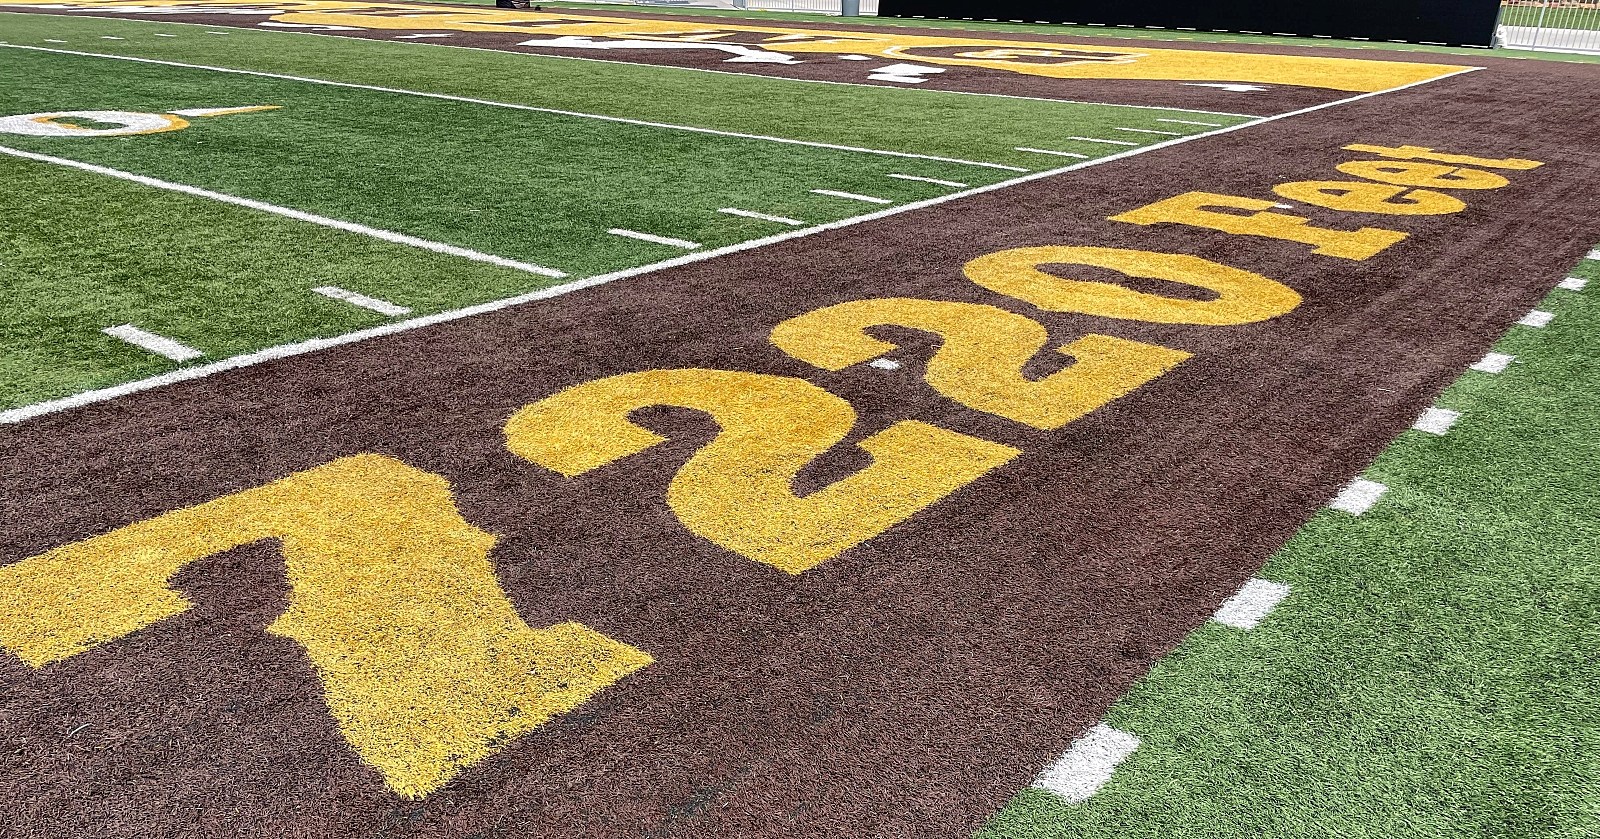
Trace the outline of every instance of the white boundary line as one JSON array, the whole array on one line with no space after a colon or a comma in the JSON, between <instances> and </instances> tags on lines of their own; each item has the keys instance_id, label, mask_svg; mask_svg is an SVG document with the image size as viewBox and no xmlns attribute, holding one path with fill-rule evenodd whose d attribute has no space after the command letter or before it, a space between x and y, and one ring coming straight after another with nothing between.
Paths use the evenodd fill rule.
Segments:
<instances>
[{"instance_id":1,"label":"white boundary line","mask_svg":"<svg viewBox=\"0 0 1600 839\"><path fill-rule=\"evenodd\" d=\"M889 90L918 90L910 88L821 79L807 79L707 68L685 67L598 57L529 52L422 41L410 41L401 46L427 46L562 60L591 62L746 77L754 76L781 81ZM1099 102L934 88L918 91L925 94L945 93L963 96L978 96L1031 101L1202 114L1257 120L1261 115L1167 106L1132 105L1125 103ZM69 14L62 17L142 23L204 27L223 25L243 31L264 32L271 34L312 36L384 43L395 43L392 39L370 38L321 32L290 30L266 30L229 23L208 24L84 14ZM27 12L24 7L0 7L0 14L47 14L47 12ZM885 55L884 60L894 60Z\"/></svg>"},{"instance_id":2,"label":"white boundary line","mask_svg":"<svg viewBox=\"0 0 1600 839\"><path fill-rule=\"evenodd\" d=\"M138 183L142 185L222 202L317 225L362 235L394 243L557 279L566 278L568 274L558 270L444 243L438 242L258 201L79 161L31 152L0 145L0 154L56 165Z\"/></svg>"},{"instance_id":3,"label":"white boundary line","mask_svg":"<svg viewBox=\"0 0 1600 839\"><path fill-rule=\"evenodd\" d=\"M1034 172L1004 181L891 207L867 214L681 256L672 259L573 281L520 295L448 311L385 324L328 338L317 338L272 347L202 365L182 368L147 378L1 411L0 424L8 424L213 374L473 316L557 296L622 279L875 220L1139 155L1208 137L1216 136L1454 77L1484 68L1467 66L1459 71L1382 91L1371 92L1153 144L1049 170Z\"/></svg>"},{"instance_id":4,"label":"white boundary line","mask_svg":"<svg viewBox=\"0 0 1600 839\"><path fill-rule=\"evenodd\" d=\"M0 42L0 47L49 53L116 60L242 75L458 102L477 105L551 114L561 116L728 137L903 158L910 158L1020 172L1030 171L1018 166L907 152L903 152L745 133L550 108L460 96L324 79L155 59L15 44Z\"/></svg>"}]
</instances>

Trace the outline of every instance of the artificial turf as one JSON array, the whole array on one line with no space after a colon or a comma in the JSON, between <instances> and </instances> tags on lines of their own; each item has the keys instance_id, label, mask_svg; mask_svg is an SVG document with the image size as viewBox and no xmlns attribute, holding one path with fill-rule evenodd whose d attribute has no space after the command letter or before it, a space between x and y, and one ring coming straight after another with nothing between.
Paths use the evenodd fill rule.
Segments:
<instances>
[{"instance_id":1,"label":"artificial turf","mask_svg":"<svg viewBox=\"0 0 1600 839\"><path fill-rule=\"evenodd\" d=\"M1587 291L1555 290L1540 307L1557 315L1547 328L1513 327L1495 349L1517 359L1500 375L1469 371L1435 402L1463 415L1444 437L1408 430L1375 462L1365 475L1390 487L1378 505L1358 518L1329 509L1312 520L1257 575L1292 585L1290 597L1250 633L1211 623L1196 631L1108 713L1107 723L1140 736L1144 743L1101 791L1083 805L1069 806L1045 791L1025 789L978 834L979 839L1059 839L1063 837L1470 837L1575 839L1600 835L1595 779L1600 776L1600 708L1592 693L1600 672L1600 569L1594 564L1600 539L1600 360L1600 261L1589 260L1572 273L1592 281Z\"/></svg>"}]
</instances>

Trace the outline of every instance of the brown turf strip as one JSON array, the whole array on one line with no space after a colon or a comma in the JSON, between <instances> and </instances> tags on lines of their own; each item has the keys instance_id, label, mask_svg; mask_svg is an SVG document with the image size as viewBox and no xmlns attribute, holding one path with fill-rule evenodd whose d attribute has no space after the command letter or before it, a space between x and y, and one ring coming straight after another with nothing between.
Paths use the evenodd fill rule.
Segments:
<instances>
[{"instance_id":1,"label":"brown turf strip","mask_svg":"<svg viewBox=\"0 0 1600 839\"><path fill-rule=\"evenodd\" d=\"M1280 85L1267 90L1241 93L1188 85L1180 81L1048 78L977 67L950 66L918 85L872 80L868 75L878 68L917 60L914 54L893 58L879 56L870 61L847 61L830 54L794 53L798 64L728 63L729 54L712 51L579 49L518 46L521 41L542 37L534 33L473 32L421 26L414 29L368 29L356 31L322 31L314 34L386 41L410 34L449 32L450 38L425 41L403 40L399 43L467 47L550 56L699 69L818 81L844 82L887 87L984 93L1052 99L1214 111L1247 115L1272 115L1344 98L1349 92ZM883 31L967 38L979 37L981 33L941 30L829 25L818 22L767 21L583 10L585 14L641 19L692 20L713 29L716 23L781 26L848 31ZM93 16L252 29L279 16L271 14L245 15L228 12L165 14L141 14L109 8L96 9ZM1107 52L1138 51L1125 41L1056 37L1016 36L1006 33L1002 39L1083 45L1092 42L1117 48ZM84 17L81 12L20 6L16 11ZM1315 50L1341 58L1354 58L1348 50ZM740 36L726 42L752 44L759 39ZM265 27L262 31L296 33L292 30ZM782 42L764 46L782 52Z\"/></svg>"},{"instance_id":2,"label":"brown turf strip","mask_svg":"<svg viewBox=\"0 0 1600 839\"><path fill-rule=\"evenodd\" d=\"M1210 612L1556 282L1600 234L1600 159L1595 158L1598 94L1586 67L1516 65L1454 78L884 219L613 283L544 302L196 380L0 429L0 557L12 560L359 452L381 452L450 478L467 519L502 538L493 555L502 585L533 627L574 619L653 654L657 662L485 760L421 802L401 801L356 759L332 723L303 652L261 629L285 607L282 560L269 543L238 549L191 567L175 580L198 607L117 642L38 670L0 656L0 835L27 837L966 837ZM878 538L793 578L691 537L665 508L663 487L677 466L713 432L707 420L679 411L646 413L670 443L570 481L508 455L500 427L516 408L574 383L630 370L695 366L802 376L850 399L862 416L851 441L910 417L1023 448L1025 455ZM1055 345L1090 332L1150 341L1195 353L1180 368L1057 432L1038 432L954 405L920 383L930 338L901 332L903 369L822 373L789 359L766 342L774 323L820 306L871 296L915 296L996 304L1047 322ZM1331 177L1347 142L1424 145L1466 153L1545 160L1501 189L1461 194L1470 207L1456 216L1402 217L1306 211L1326 225L1396 227L1412 237L1364 263L1314 256L1302 245L1175 227L1133 227L1105 217L1193 188L1267 198L1271 183ZM1049 244L1108 245L1195 254L1264 273L1302 292L1305 303L1281 319L1239 327L1161 326L1039 311L975 287L958 270L969 259L998 249ZM808 480L823 481L860 463L839 449Z\"/></svg>"}]
</instances>

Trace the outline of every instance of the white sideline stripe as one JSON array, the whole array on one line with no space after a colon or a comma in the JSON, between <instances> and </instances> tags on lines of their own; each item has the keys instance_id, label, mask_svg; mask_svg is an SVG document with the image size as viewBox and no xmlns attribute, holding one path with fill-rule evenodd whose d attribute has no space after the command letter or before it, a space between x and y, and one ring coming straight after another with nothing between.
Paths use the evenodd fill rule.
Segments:
<instances>
[{"instance_id":1,"label":"white sideline stripe","mask_svg":"<svg viewBox=\"0 0 1600 839\"><path fill-rule=\"evenodd\" d=\"M1042 149L1027 147L1015 147L1013 150L1030 153L1034 153L1065 157L1088 160L1091 156L1085 154L1055 150Z\"/></svg>"},{"instance_id":2,"label":"white sideline stripe","mask_svg":"<svg viewBox=\"0 0 1600 839\"><path fill-rule=\"evenodd\" d=\"M927 177L895 173L888 173L887 177L910 181L925 182L955 188L967 188L969 184L949 180Z\"/></svg>"},{"instance_id":3,"label":"white sideline stripe","mask_svg":"<svg viewBox=\"0 0 1600 839\"><path fill-rule=\"evenodd\" d=\"M1099 722L1075 740L1064 754L1043 771L1032 783L1032 787L1053 793L1069 804L1080 804L1086 801L1110 780L1118 766L1134 753L1140 744L1139 737Z\"/></svg>"},{"instance_id":4,"label":"white sideline stripe","mask_svg":"<svg viewBox=\"0 0 1600 839\"><path fill-rule=\"evenodd\" d=\"M337 287L330 286L312 288L313 292L391 317L396 317L408 314L412 311L409 307L400 306L389 302Z\"/></svg>"},{"instance_id":5,"label":"white sideline stripe","mask_svg":"<svg viewBox=\"0 0 1600 839\"><path fill-rule=\"evenodd\" d=\"M1329 508L1358 516L1372 508L1387 491L1387 487L1383 484L1363 478L1356 478L1343 488L1328 505Z\"/></svg>"},{"instance_id":6,"label":"white sideline stripe","mask_svg":"<svg viewBox=\"0 0 1600 839\"><path fill-rule=\"evenodd\" d=\"M1252 577L1233 595L1223 602L1212 616L1210 620L1231 627L1247 631L1253 629L1285 599L1291 591L1287 584Z\"/></svg>"},{"instance_id":7,"label":"white sideline stripe","mask_svg":"<svg viewBox=\"0 0 1600 839\"><path fill-rule=\"evenodd\" d=\"M1472 370L1488 373L1499 373L1505 370L1516 356L1494 352L1489 352L1481 359L1470 366Z\"/></svg>"},{"instance_id":8,"label":"white sideline stripe","mask_svg":"<svg viewBox=\"0 0 1600 839\"><path fill-rule=\"evenodd\" d=\"M658 244L673 246L691 250L701 248L702 244L686 240L619 228L613 228L606 231L610 234Z\"/></svg>"},{"instance_id":9,"label":"white sideline stripe","mask_svg":"<svg viewBox=\"0 0 1600 839\"><path fill-rule=\"evenodd\" d=\"M1019 172L1028 172L1022 167L931 155L834 144L658 122L481 99L476 98L306 77L154 59L12 44L0 43L2 47L177 67L276 79L466 103L655 128L835 150L905 158L919 159Z\"/></svg>"},{"instance_id":10,"label":"white sideline stripe","mask_svg":"<svg viewBox=\"0 0 1600 839\"><path fill-rule=\"evenodd\" d=\"M1518 322L1518 325L1541 328L1547 325L1553 320L1554 314L1548 311L1536 310L1532 310L1521 318Z\"/></svg>"},{"instance_id":11,"label":"white sideline stripe","mask_svg":"<svg viewBox=\"0 0 1600 839\"><path fill-rule=\"evenodd\" d=\"M1105 107L1136 108L1147 111L1178 111L1188 113L1235 117L1251 120L1264 118L1260 115L1189 108L1157 107L1110 102L1096 102L1005 94L941 89L931 93L965 96L978 96ZM612 58L545 53L517 52L512 54L563 60L587 61L661 69L668 69L749 77L753 73L697 67L678 67ZM884 86L844 81L773 76L762 77L790 82L874 88L882 90ZM507 50L420 41L411 45L430 46L507 54ZM292 31L278 31L274 34L305 35L322 37L349 38L324 32ZM110 17L97 15L74 15L72 17L124 22L135 20L139 22L155 22L129 18ZM165 24L197 27L215 25L172 21L159 21ZM1220 127L1219 124L1195 123Z\"/></svg>"},{"instance_id":12,"label":"white sideline stripe","mask_svg":"<svg viewBox=\"0 0 1600 839\"><path fill-rule=\"evenodd\" d=\"M126 180L144 185L209 199L395 243L557 279L566 278L565 272L469 249L323 216L183 184L171 182L97 165L0 146L0 154L47 163Z\"/></svg>"},{"instance_id":13,"label":"white sideline stripe","mask_svg":"<svg viewBox=\"0 0 1600 839\"><path fill-rule=\"evenodd\" d=\"M1444 436L1460 417L1460 412L1449 409L1436 407L1430 407L1423 413L1413 425L1413 429L1440 436Z\"/></svg>"},{"instance_id":14,"label":"white sideline stripe","mask_svg":"<svg viewBox=\"0 0 1600 839\"><path fill-rule=\"evenodd\" d=\"M1098 138L1075 136L1069 136L1067 139L1084 142L1111 144L1123 146L1137 146L1141 144L1131 141L1115 140Z\"/></svg>"},{"instance_id":15,"label":"white sideline stripe","mask_svg":"<svg viewBox=\"0 0 1600 839\"><path fill-rule=\"evenodd\" d=\"M144 350L164 357L170 360L180 362L202 357L204 353L177 341L139 328L131 324L124 324L105 328L101 332Z\"/></svg>"},{"instance_id":16,"label":"white sideline stripe","mask_svg":"<svg viewBox=\"0 0 1600 839\"><path fill-rule=\"evenodd\" d=\"M1569 277L1562 280L1557 287L1563 289L1575 291L1581 291L1587 286L1588 280L1583 278L1573 277Z\"/></svg>"},{"instance_id":17,"label":"white sideline stripe","mask_svg":"<svg viewBox=\"0 0 1600 839\"><path fill-rule=\"evenodd\" d=\"M1220 124L1198 121L1164 118L1156 118L1156 122L1161 122L1199 126L1212 127L1221 127Z\"/></svg>"},{"instance_id":18,"label":"white sideline stripe","mask_svg":"<svg viewBox=\"0 0 1600 839\"><path fill-rule=\"evenodd\" d=\"M1468 66L1457 72L1380 91L1374 91L1153 144L981 186L892 207L857 216L689 254L658 262L582 279L507 298L377 326L328 338L316 338L272 347L202 365L182 368L147 378L0 411L0 424L8 424L227 371L411 330L543 300L622 279L854 225L1111 162L1205 138L1231 133L1260 125L1446 79L1484 68Z\"/></svg>"},{"instance_id":19,"label":"white sideline stripe","mask_svg":"<svg viewBox=\"0 0 1600 839\"><path fill-rule=\"evenodd\" d=\"M1171 136L1184 136L1184 132L1178 132L1162 130L1133 128L1118 127L1113 130L1118 130L1136 133L1153 134Z\"/></svg>"},{"instance_id":20,"label":"white sideline stripe","mask_svg":"<svg viewBox=\"0 0 1600 839\"><path fill-rule=\"evenodd\" d=\"M789 225L794 226L800 226L805 225L803 221L790 218L735 208L721 208L719 212L731 215Z\"/></svg>"},{"instance_id":21,"label":"white sideline stripe","mask_svg":"<svg viewBox=\"0 0 1600 839\"><path fill-rule=\"evenodd\" d=\"M809 191L816 194L878 204L891 204L894 202L889 199L840 191L824 189L813 189Z\"/></svg>"}]
</instances>

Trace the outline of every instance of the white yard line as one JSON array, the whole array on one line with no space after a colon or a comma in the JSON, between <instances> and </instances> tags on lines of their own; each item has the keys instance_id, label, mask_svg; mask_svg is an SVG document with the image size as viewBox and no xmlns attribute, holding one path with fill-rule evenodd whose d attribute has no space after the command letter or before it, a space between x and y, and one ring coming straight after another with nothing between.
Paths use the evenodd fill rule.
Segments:
<instances>
[{"instance_id":1,"label":"white yard line","mask_svg":"<svg viewBox=\"0 0 1600 839\"><path fill-rule=\"evenodd\" d=\"M1559 282L1557 287L1564 290L1579 291L1585 289L1588 283L1587 279L1575 277L1568 277Z\"/></svg>"},{"instance_id":2,"label":"white yard line","mask_svg":"<svg viewBox=\"0 0 1600 839\"><path fill-rule=\"evenodd\" d=\"M311 289L316 293L332 299L341 301L391 317L397 317L410 314L412 310L408 307L402 306L355 292L332 286L324 286Z\"/></svg>"},{"instance_id":3,"label":"white yard line","mask_svg":"<svg viewBox=\"0 0 1600 839\"><path fill-rule=\"evenodd\" d=\"M162 356L170 360L180 362L202 357L204 353L170 338L144 330L131 324L123 324L102 329L102 333L154 354Z\"/></svg>"},{"instance_id":4,"label":"white yard line","mask_svg":"<svg viewBox=\"0 0 1600 839\"><path fill-rule=\"evenodd\" d=\"M1091 156L1086 154L1056 150L1043 149L1028 147L1015 147L1015 151L1025 152L1088 160Z\"/></svg>"},{"instance_id":5,"label":"white yard line","mask_svg":"<svg viewBox=\"0 0 1600 839\"><path fill-rule=\"evenodd\" d=\"M1019 172L1030 171L1023 167L956 158L811 141L706 128L504 102L452 95L306 77L154 59L4 43L0 41L0 47L175 67L299 82L503 108L646 127L858 153L942 162Z\"/></svg>"},{"instance_id":6,"label":"white yard line","mask_svg":"<svg viewBox=\"0 0 1600 839\"><path fill-rule=\"evenodd\" d=\"M1118 127L1113 130L1116 130L1137 133L1171 136L1185 136L1185 132L1180 132L1151 129Z\"/></svg>"},{"instance_id":7,"label":"white yard line","mask_svg":"<svg viewBox=\"0 0 1600 839\"><path fill-rule=\"evenodd\" d=\"M1221 127L1220 124L1208 122L1187 120L1168 118L1156 118L1155 121L1160 122L1198 126L1207 127Z\"/></svg>"},{"instance_id":8,"label":"white yard line","mask_svg":"<svg viewBox=\"0 0 1600 839\"><path fill-rule=\"evenodd\" d=\"M1211 617L1212 621L1240 630L1252 630L1290 594L1290 587L1285 584L1258 578L1251 578L1233 595L1223 602Z\"/></svg>"},{"instance_id":9,"label":"white yard line","mask_svg":"<svg viewBox=\"0 0 1600 839\"><path fill-rule=\"evenodd\" d=\"M1356 478L1344 487L1327 506L1354 516L1361 515L1373 507L1388 490L1386 485L1363 478Z\"/></svg>"},{"instance_id":10,"label":"white yard line","mask_svg":"<svg viewBox=\"0 0 1600 839\"><path fill-rule=\"evenodd\" d=\"M889 199L841 191L824 189L811 189L810 193L875 204L886 205L894 203Z\"/></svg>"},{"instance_id":11,"label":"white yard line","mask_svg":"<svg viewBox=\"0 0 1600 839\"><path fill-rule=\"evenodd\" d=\"M671 237L657 235L628 229L613 228L606 231L610 234L652 243L677 247L689 250L701 248L701 244L687 240Z\"/></svg>"},{"instance_id":12,"label":"white yard line","mask_svg":"<svg viewBox=\"0 0 1600 839\"><path fill-rule=\"evenodd\" d=\"M887 177L910 181L925 182L955 188L965 188L970 184L942 179L895 173L888 173Z\"/></svg>"},{"instance_id":13,"label":"white yard line","mask_svg":"<svg viewBox=\"0 0 1600 839\"><path fill-rule=\"evenodd\" d=\"M1141 144L1137 142L1078 136L1070 136L1065 139L1082 142L1099 143L1133 147Z\"/></svg>"},{"instance_id":14,"label":"white yard line","mask_svg":"<svg viewBox=\"0 0 1600 839\"><path fill-rule=\"evenodd\" d=\"M1471 370L1494 374L1503 372L1516 357L1512 355L1494 352L1489 352L1481 359L1469 366Z\"/></svg>"},{"instance_id":15,"label":"white yard line","mask_svg":"<svg viewBox=\"0 0 1600 839\"><path fill-rule=\"evenodd\" d=\"M879 210L871 213L685 255L659 262L586 278L495 301L381 325L329 338L318 338L266 348L259 351L52 400L0 411L0 424L8 424L226 371L304 354L547 299L626 278L876 220L1034 181L1268 123L1446 79L1483 68L1467 67L1458 72L1381 91L1365 93L1288 112L1165 141L1053 169L1029 173L1011 179Z\"/></svg>"},{"instance_id":16,"label":"white yard line","mask_svg":"<svg viewBox=\"0 0 1600 839\"><path fill-rule=\"evenodd\" d=\"M795 226L803 226L805 222L795 219L735 208L722 208L717 212L742 217Z\"/></svg>"},{"instance_id":17,"label":"white yard line","mask_svg":"<svg viewBox=\"0 0 1600 839\"><path fill-rule=\"evenodd\" d=\"M1541 328L1547 325L1553 320L1554 314L1548 311L1536 310L1532 310L1525 315L1518 321L1518 325Z\"/></svg>"},{"instance_id":18,"label":"white yard line","mask_svg":"<svg viewBox=\"0 0 1600 839\"><path fill-rule=\"evenodd\" d=\"M1439 436L1444 436L1459 419L1461 415L1458 411L1437 407L1429 407L1418 419L1412 427L1416 430Z\"/></svg>"},{"instance_id":19,"label":"white yard line","mask_svg":"<svg viewBox=\"0 0 1600 839\"><path fill-rule=\"evenodd\" d=\"M1091 728L1072 743L1067 751L1041 773L1031 786L1054 794L1070 804L1080 804L1086 801L1110 780L1118 766L1134 753L1141 743L1137 736L1101 723Z\"/></svg>"},{"instance_id":20,"label":"white yard line","mask_svg":"<svg viewBox=\"0 0 1600 839\"><path fill-rule=\"evenodd\" d=\"M129 181L143 185L209 199L399 244L557 279L567 277L562 271L452 245L327 217L289 208L92 164L1 146L0 154L66 167Z\"/></svg>"}]
</instances>

